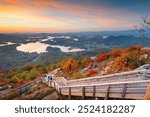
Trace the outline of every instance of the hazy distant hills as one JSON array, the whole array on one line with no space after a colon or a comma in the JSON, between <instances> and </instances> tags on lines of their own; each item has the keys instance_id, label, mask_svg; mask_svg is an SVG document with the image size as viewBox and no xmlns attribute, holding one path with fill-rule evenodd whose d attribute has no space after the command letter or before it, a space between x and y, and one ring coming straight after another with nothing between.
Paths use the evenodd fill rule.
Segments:
<instances>
[{"instance_id":1,"label":"hazy distant hills","mask_svg":"<svg viewBox=\"0 0 150 117\"><path fill-rule=\"evenodd\" d=\"M133 29L134 30L127 30L113 31L101 31L97 32L99 31L95 32L96 31L92 32L93 31L85 32L77 32L72 34L88 35L132 35L138 37L139 36L140 38L141 34L139 32ZM146 36L150 36L150 30L145 30L144 36L145 35ZM70 34L72 33L67 33Z\"/></svg>"},{"instance_id":2,"label":"hazy distant hills","mask_svg":"<svg viewBox=\"0 0 150 117\"><path fill-rule=\"evenodd\" d=\"M124 36L120 35L118 36L110 36L102 40L102 44L103 43L110 46L113 45L122 46L123 47L127 47L134 44L134 45L138 43L140 43L144 46L149 46L150 42L150 40L142 38L143 37L137 37L129 35L131 36Z\"/></svg>"},{"instance_id":3,"label":"hazy distant hills","mask_svg":"<svg viewBox=\"0 0 150 117\"><path fill-rule=\"evenodd\" d=\"M13 68L19 66L21 66L27 63L34 63L43 65L47 65L51 63L56 62L67 57L73 56L78 57L88 56L92 56L98 53L107 51L111 49L111 48L120 47L127 47L131 45L132 44L136 44L140 43L145 47L146 45L146 47L150 45L150 39L147 39L138 35L133 31L132 30L128 30L126 31L115 31L93 32L88 32L66 33L56 33L50 34L46 33L32 34L0 34L0 70L5 69ZM35 52L31 52L19 51L18 52L17 47L23 46L21 45L24 44L24 47L33 46L29 48L31 49L35 49ZM38 51L45 48L45 52L43 53L39 53L39 55L36 51L38 48ZM38 44L38 46L35 45Z\"/></svg>"}]
</instances>

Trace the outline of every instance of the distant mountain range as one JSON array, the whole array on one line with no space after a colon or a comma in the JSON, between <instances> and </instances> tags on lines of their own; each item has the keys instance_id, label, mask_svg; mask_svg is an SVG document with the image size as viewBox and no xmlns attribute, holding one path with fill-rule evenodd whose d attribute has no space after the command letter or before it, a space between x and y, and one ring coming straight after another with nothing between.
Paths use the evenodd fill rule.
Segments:
<instances>
[{"instance_id":1,"label":"distant mountain range","mask_svg":"<svg viewBox=\"0 0 150 117\"><path fill-rule=\"evenodd\" d=\"M134 29L130 30L126 30L114 31L93 31L79 32L75 32L74 34L90 35L94 35L98 34L103 35L131 35L140 37L141 35L139 32ZM150 36L150 30L145 30L145 36ZM68 33L66 34L70 34L72 33Z\"/></svg>"},{"instance_id":2,"label":"distant mountain range","mask_svg":"<svg viewBox=\"0 0 150 117\"><path fill-rule=\"evenodd\" d=\"M28 33L21 34L17 33L11 34L0 34L0 70L14 68L29 63L31 64L34 63L42 65L48 65L59 61L62 59L67 58L72 56L77 57L93 56L98 53L105 52L113 48L120 47L126 47L140 43L145 47L149 47L150 43L150 39L143 37L142 37L136 32L132 30L126 30L124 31L114 31L92 32L87 32L65 33L36 33L38 34L32 33L28 34ZM148 31L145 35L149 35Z\"/></svg>"}]
</instances>

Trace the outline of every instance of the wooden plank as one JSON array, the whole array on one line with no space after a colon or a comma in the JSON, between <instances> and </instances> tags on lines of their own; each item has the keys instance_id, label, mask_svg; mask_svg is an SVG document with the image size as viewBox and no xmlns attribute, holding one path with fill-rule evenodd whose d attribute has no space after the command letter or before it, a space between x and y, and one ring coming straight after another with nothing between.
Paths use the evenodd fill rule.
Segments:
<instances>
[{"instance_id":1,"label":"wooden plank","mask_svg":"<svg viewBox=\"0 0 150 117\"><path fill-rule=\"evenodd\" d=\"M122 98L125 99L126 91L126 89L127 85L125 84L124 83L122 94Z\"/></svg>"},{"instance_id":2,"label":"wooden plank","mask_svg":"<svg viewBox=\"0 0 150 117\"><path fill-rule=\"evenodd\" d=\"M127 87L127 90L146 90L147 89L147 85L146 87L136 87L132 88L134 87L130 88Z\"/></svg>"},{"instance_id":3,"label":"wooden plank","mask_svg":"<svg viewBox=\"0 0 150 117\"><path fill-rule=\"evenodd\" d=\"M143 92L145 95L146 89L126 89L126 93L133 93L137 92L138 93Z\"/></svg>"},{"instance_id":4,"label":"wooden plank","mask_svg":"<svg viewBox=\"0 0 150 117\"><path fill-rule=\"evenodd\" d=\"M144 95L145 94L130 94L126 93L125 98L126 99L143 99ZM109 93L109 98L117 98L115 99L119 98L117 99L122 99L122 93ZM95 93L95 96L98 97L105 97L105 93ZM75 93L71 93L72 96L82 96L82 93L81 92L77 92ZM93 97L93 93L86 93L85 96L89 97ZM67 91L66 93L64 93L62 92L63 95L68 95Z\"/></svg>"},{"instance_id":5,"label":"wooden plank","mask_svg":"<svg viewBox=\"0 0 150 117\"><path fill-rule=\"evenodd\" d=\"M71 100L71 87L69 87L69 100Z\"/></svg>"},{"instance_id":6,"label":"wooden plank","mask_svg":"<svg viewBox=\"0 0 150 117\"><path fill-rule=\"evenodd\" d=\"M139 95L135 94L126 94L125 99L134 99L138 100L141 99L139 100L143 99L144 95L145 94L137 94Z\"/></svg>"},{"instance_id":7,"label":"wooden plank","mask_svg":"<svg viewBox=\"0 0 150 117\"><path fill-rule=\"evenodd\" d=\"M143 83L141 83L129 84L127 86L128 88L141 87L145 87L147 84L147 82Z\"/></svg>"},{"instance_id":8,"label":"wooden plank","mask_svg":"<svg viewBox=\"0 0 150 117\"><path fill-rule=\"evenodd\" d=\"M79 92L75 93L71 93L71 96L80 96L82 99L82 92Z\"/></svg>"},{"instance_id":9,"label":"wooden plank","mask_svg":"<svg viewBox=\"0 0 150 117\"><path fill-rule=\"evenodd\" d=\"M110 89L109 84L106 90L105 97L104 99L107 100L109 97L109 87Z\"/></svg>"},{"instance_id":10,"label":"wooden plank","mask_svg":"<svg viewBox=\"0 0 150 117\"><path fill-rule=\"evenodd\" d=\"M144 96L144 100L150 100L150 81L147 86L147 88Z\"/></svg>"},{"instance_id":11,"label":"wooden plank","mask_svg":"<svg viewBox=\"0 0 150 117\"><path fill-rule=\"evenodd\" d=\"M138 92L136 93L141 92L145 92L146 89L144 88L139 88L141 87L137 88L126 88L126 92L132 92L130 93L134 92ZM110 92L123 92L123 87L121 88L111 88L110 86L109 91ZM104 92L102 93L106 92L106 89L96 89L95 93L96 91L97 93L100 92ZM92 90L86 90L86 92L92 92Z\"/></svg>"},{"instance_id":12,"label":"wooden plank","mask_svg":"<svg viewBox=\"0 0 150 117\"><path fill-rule=\"evenodd\" d=\"M109 98L117 98L121 99L122 97L122 93L109 93Z\"/></svg>"},{"instance_id":13,"label":"wooden plank","mask_svg":"<svg viewBox=\"0 0 150 117\"><path fill-rule=\"evenodd\" d=\"M87 93L86 91L85 96L86 97L91 97L91 99L96 99L94 98L93 97L93 92L91 93Z\"/></svg>"},{"instance_id":14,"label":"wooden plank","mask_svg":"<svg viewBox=\"0 0 150 117\"><path fill-rule=\"evenodd\" d=\"M85 87L82 87L82 98L84 101L85 97Z\"/></svg>"},{"instance_id":15,"label":"wooden plank","mask_svg":"<svg viewBox=\"0 0 150 117\"><path fill-rule=\"evenodd\" d=\"M93 99L95 99L95 92L96 88L97 87L93 86Z\"/></svg>"}]
</instances>

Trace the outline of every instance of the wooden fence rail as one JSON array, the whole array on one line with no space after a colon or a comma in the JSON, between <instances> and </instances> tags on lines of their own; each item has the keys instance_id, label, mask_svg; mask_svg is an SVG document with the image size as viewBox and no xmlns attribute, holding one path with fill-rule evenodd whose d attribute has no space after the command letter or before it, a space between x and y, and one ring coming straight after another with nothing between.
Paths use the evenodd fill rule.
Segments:
<instances>
[{"instance_id":1,"label":"wooden fence rail","mask_svg":"<svg viewBox=\"0 0 150 117\"><path fill-rule=\"evenodd\" d=\"M72 96L81 96L83 100L84 99L87 97L98 98L102 98L106 99L113 98L118 99L116 98L123 99L150 99L150 80L144 80L140 81L133 81L119 82L107 83L97 84L83 85L65 86L58 86L60 85L55 83L55 87L57 91L58 90L62 95L68 95L68 96L70 100Z\"/></svg>"},{"instance_id":2,"label":"wooden fence rail","mask_svg":"<svg viewBox=\"0 0 150 117\"><path fill-rule=\"evenodd\" d=\"M103 83L113 82L120 81L118 82L127 81L132 81L143 80L148 79L147 74L150 73L150 70L135 70L137 71L124 72L112 74L100 76L91 77L75 80L70 80L66 81L66 84L71 86L72 85L76 85L74 84L79 85L79 84L83 85L81 84L85 85L83 84L98 83L96 82Z\"/></svg>"},{"instance_id":3,"label":"wooden fence rail","mask_svg":"<svg viewBox=\"0 0 150 117\"><path fill-rule=\"evenodd\" d=\"M37 78L37 79L33 81L28 83L16 88L9 91L0 95L0 99L10 99L15 96L19 95L29 90L29 88L39 83L40 82L42 82L42 78Z\"/></svg>"}]
</instances>

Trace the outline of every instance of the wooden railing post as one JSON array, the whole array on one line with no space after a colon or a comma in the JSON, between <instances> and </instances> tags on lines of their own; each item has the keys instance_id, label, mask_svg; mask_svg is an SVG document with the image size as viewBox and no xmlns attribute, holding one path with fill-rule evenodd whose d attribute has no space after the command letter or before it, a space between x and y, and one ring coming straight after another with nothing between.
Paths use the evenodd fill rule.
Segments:
<instances>
[{"instance_id":1,"label":"wooden railing post","mask_svg":"<svg viewBox=\"0 0 150 117\"><path fill-rule=\"evenodd\" d=\"M84 101L85 97L85 87L83 85L82 90L82 98Z\"/></svg>"},{"instance_id":2,"label":"wooden railing post","mask_svg":"<svg viewBox=\"0 0 150 117\"><path fill-rule=\"evenodd\" d=\"M96 87L94 85L93 87L93 99L95 99L95 91Z\"/></svg>"},{"instance_id":3,"label":"wooden railing post","mask_svg":"<svg viewBox=\"0 0 150 117\"><path fill-rule=\"evenodd\" d=\"M69 100L71 100L71 87L69 87Z\"/></svg>"},{"instance_id":4,"label":"wooden railing post","mask_svg":"<svg viewBox=\"0 0 150 117\"><path fill-rule=\"evenodd\" d=\"M54 84L54 89L55 87L55 82L53 82Z\"/></svg>"},{"instance_id":5,"label":"wooden railing post","mask_svg":"<svg viewBox=\"0 0 150 117\"><path fill-rule=\"evenodd\" d=\"M127 84L123 84L123 87L122 98L125 99L126 92Z\"/></svg>"},{"instance_id":6,"label":"wooden railing post","mask_svg":"<svg viewBox=\"0 0 150 117\"><path fill-rule=\"evenodd\" d=\"M52 87L52 81L50 81L50 87Z\"/></svg>"},{"instance_id":7,"label":"wooden railing post","mask_svg":"<svg viewBox=\"0 0 150 117\"><path fill-rule=\"evenodd\" d=\"M144 100L150 100L150 81L147 86L147 88L144 96Z\"/></svg>"},{"instance_id":8,"label":"wooden railing post","mask_svg":"<svg viewBox=\"0 0 150 117\"><path fill-rule=\"evenodd\" d=\"M61 88L59 88L59 92L61 96Z\"/></svg>"},{"instance_id":9,"label":"wooden railing post","mask_svg":"<svg viewBox=\"0 0 150 117\"><path fill-rule=\"evenodd\" d=\"M109 89L110 87L109 84L106 90L105 97L104 99L107 100L109 97Z\"/></svg>"},{"instance_id":10,"label":"wooden railing post","mask_svg":"<svg viewBox=\"0 0 150 117\"><path fill-rule=\"evenodd\" d=\"M51 82L53 81L48 81L48 86L52 87L52 83Z\"/></svg>"}]
</instances>

